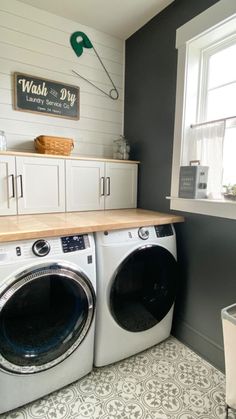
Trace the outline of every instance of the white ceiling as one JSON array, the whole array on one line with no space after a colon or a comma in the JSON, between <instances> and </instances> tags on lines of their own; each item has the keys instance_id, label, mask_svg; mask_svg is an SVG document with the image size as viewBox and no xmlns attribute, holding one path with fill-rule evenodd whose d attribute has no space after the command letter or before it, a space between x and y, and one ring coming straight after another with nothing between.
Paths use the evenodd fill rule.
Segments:
<instances>
[{"instance_id":1,"label":"white ceiling","mask_svg":"<svg viewBox=\"0 0 236 419\"><path fill-rule=\"evenodd\" d=\"M96 29L122 39L126 39L146 23L164 8L175 0L82 0L20 0L22 2L58 15L75 21L83 25L89 26Z\"/></svg>"}]
</instances>

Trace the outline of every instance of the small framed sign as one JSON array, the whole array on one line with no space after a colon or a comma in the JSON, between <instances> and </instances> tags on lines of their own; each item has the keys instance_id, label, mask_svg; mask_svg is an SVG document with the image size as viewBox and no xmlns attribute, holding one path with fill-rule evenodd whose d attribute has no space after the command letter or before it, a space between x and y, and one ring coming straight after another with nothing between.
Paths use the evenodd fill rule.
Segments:
<instances>
[{"instance_id":1,"label":"small framed sign","mask_svg":"<svg viewBox=\"0 0 236 419\"><path fill-rule=\"evenodd\" d=\"M19 73L14 73L14 109L22 111L45 114L57 117L79 120L79 89L78 87L33 76Z\"/></svg>"}]
</instances>

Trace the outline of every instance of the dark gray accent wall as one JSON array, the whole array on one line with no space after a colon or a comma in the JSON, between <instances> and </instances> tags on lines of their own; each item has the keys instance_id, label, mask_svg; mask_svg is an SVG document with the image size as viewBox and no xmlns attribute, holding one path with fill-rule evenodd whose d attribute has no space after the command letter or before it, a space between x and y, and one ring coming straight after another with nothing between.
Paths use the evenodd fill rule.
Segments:
<instances>
[{"instance_id":1,"label":"dark gray accent wall","mask_svg":"<svg viewBox=\"0 0 236 419\"><path fill-rule=\"evenodd\" d=\"M138 206L143 208L169 212L169 201L165 199L170 193L175 104L175 98L177 63L177 52L175 48L176 29L218 1L215 0L176 0L126 41L125 107L125 135L131 142L132 149L131 158L140 160ZM236 302L236 221L200 215L185 213L185 224L176 225L178 252L180 271L179 289L175 308L173 329L172 333L219 368L224 370L223 342L221 320L221 308Z\"/></svg>"}]
</instances>

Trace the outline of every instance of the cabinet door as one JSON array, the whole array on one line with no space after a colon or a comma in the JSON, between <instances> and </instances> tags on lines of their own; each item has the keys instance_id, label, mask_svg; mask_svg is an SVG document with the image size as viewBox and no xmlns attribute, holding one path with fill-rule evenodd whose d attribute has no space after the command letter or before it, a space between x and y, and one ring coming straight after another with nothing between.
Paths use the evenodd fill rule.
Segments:
<instances>
[{"instance_id":1,"label":"cabinet door","mask_svg":"<svg viewBox=\"0 0 236 419\"><path fill-rule=\"evenodd\" d=\"M12 215L16 214L16 204L15 183L15 156L6 156L0 155L0 215Z\"/></svg>"},{"instance_id":2,"label":"cabinet door","mask_svg":"<svg viewBox=\"0 0 236 419\"><path fill-rule=\"evenodd\" d=\"M17 189L18 213L22 214L56 212L61 212L65 211L65 174L64 159L33 157L16 157Z\"/></svg>"},{"instance_id":3,"label":"cabinet door","mask_svg":"<svg viewBox=\"0 0 236 419\"><path fill-rule=\"evenodd\" d=\"M137 164L127 163L106 163L105 175L106 177L106 185L105 208L108 209L131 208L137 208Z\"/></svg>"},{"instance_id":4,"label":"cabinet door","mask_svg":"<svg viewBox=\"0 0 236 419\"><path fill-rule=\"evenodd\" d=\"M104 177L104 162L92 161L66 160L66 211L76 211L97 210L104 209L105 178Z\"/></svg>"}]
</instances>

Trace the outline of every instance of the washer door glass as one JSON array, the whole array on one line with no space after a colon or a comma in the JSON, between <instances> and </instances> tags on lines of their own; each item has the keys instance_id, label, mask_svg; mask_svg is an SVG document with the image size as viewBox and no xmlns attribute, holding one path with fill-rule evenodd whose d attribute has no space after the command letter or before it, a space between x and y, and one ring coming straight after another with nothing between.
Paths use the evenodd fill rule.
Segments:
<instances>
[{"instance_id":1,"label":"washer door glass","mask_svg":"<svg viewBox=\"0 0 236 419\"><path fill-rule=\"evenodd\" d=\"M147 330L159 323L168 313L174 302L176 294L177 276L177 262L171 253L165 249L159 246L147 246L137 250L128 256L119 267L114 279L111 289L110 298L110 306L111 312L116 322L123 328L132 332L139 332Z\"/></svg>"},{"instance_id":2,"label":"washer door glass","mask_svg":"<svg viewBox=\"0 0 236 419\"><path fill-rule=\"evenodd\" d=\"M30 373L44 370L51 367L60 362L73 352L83 339L89 329L94 314L94 297L91 285L85 276L67 267L58 264L39 268L19 277L0 297L0 364L8 370L21 373Z\"/></svg>"}]
</instances>

